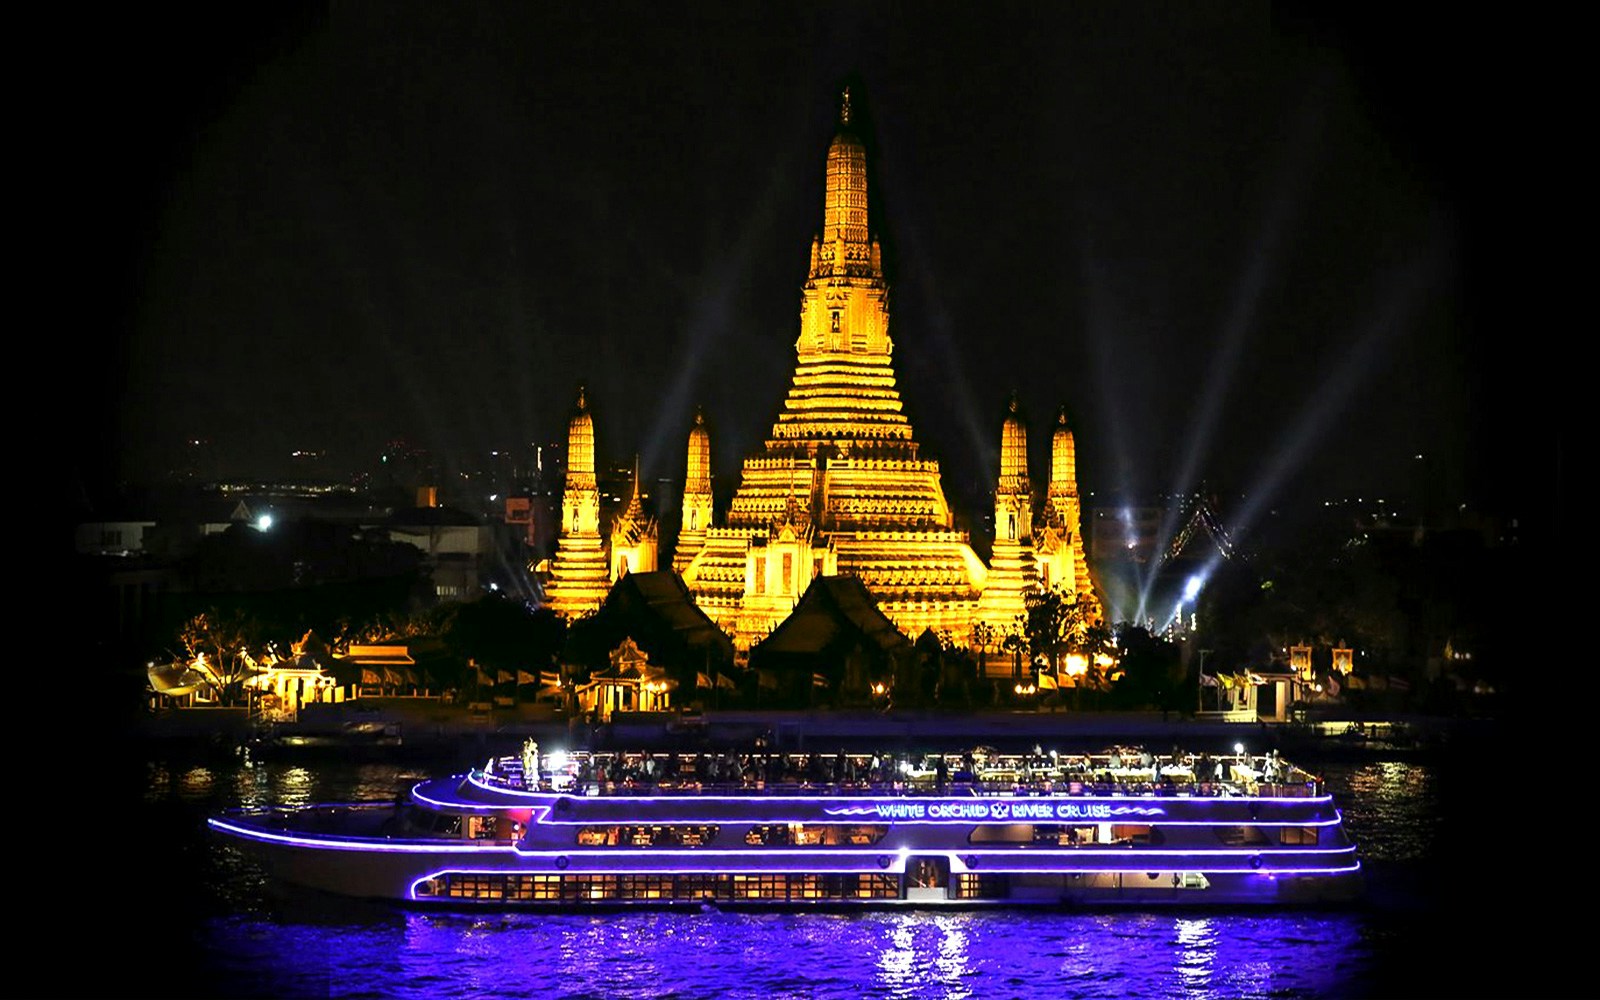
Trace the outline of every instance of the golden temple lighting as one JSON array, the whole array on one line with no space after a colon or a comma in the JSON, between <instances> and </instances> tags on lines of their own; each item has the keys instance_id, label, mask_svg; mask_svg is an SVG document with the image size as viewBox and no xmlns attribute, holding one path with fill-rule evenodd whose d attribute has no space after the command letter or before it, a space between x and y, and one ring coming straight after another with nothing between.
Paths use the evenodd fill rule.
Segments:
<instances>
[{"instance_id":1,"label":"golden temple lighting","mask_svg":"<svg viewBox=\"0 0 1600 1000\"><path fill-rule=\"evenodd\" d=\"M723 524L713 526L709 436L699 412L689 433L681 527L671 562L700 608L746 650L788 617L811 580L820 575L858 576L888 618L910 636L927 629L967 637L978 622L1000 635L1025 613L1024 597L1046 581L1099 608L1083 558L1072 436L1062 413L1052 441L1051 478L1039 526L1035 525L1025 426L1014 398L1002 428L1002 465L996 491L994 551L988 564L977 555L945 499L938 462L922 458L896 386L887 284L869 214L866 147L856 132L849 90L842 93L837 129L826 155L823 223L812 242L801 302L793 381L761 450L743 462L739 483ZM593 471L593 428L582 393L570 432L568 485L549 603L569 618L599 605L610 577L620 576L619 546L636 546L642 518L629 503L625 532L611 531L609 563L600 537ZM626 568L637 571L646 553L630 547Z\"/></svg>"}]
</instances>

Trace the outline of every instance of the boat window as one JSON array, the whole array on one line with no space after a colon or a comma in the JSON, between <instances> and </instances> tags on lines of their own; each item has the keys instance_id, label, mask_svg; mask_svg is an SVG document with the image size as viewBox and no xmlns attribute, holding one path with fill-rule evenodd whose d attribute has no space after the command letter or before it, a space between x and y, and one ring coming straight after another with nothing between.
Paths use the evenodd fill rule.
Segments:
<instances>
[{"instance_id":1,"label":"boat window","mask_svg":"<svg viewBox=\"0 0 1600 1000\"><path fill-rule=\"evenodd\" d=\"M1077 826L1069 825L1037 824L1034 828L1033 842L1037 843L1061 846L1076 846L1096 843L1097 839L1097 828L1093 825L1083 825Z\"/></svg>"},{"instance_id":2,"label":"boat window","mask_svg":"<svg viewBox=\"0 0 1600 1000\"><path fill-rule=\"evenodd\" d=\"M1282 827L1280 831L1280 842L1286 845L1317 845L1319 830L1315 827Z\"/></svg>"},{"instance_id":3,"label":"boat window","mask_svg":"<svg viewBox=\"0 0 1600 1000\"><path fill-rule=\"evenodd\" d=\"M975 827L969 836L969 843L1031 843L1035 841L1033 824L986 824Z\"/></svg>"},{"instance_id":4,"label":"boat window","mask_svg":"<svg viewBox=\"0 0 1600 1000\"><path fill-rule=\"evenodd\" d=\"M1161 830L1148 824L1118 824L1111 827L1111 842L1117 844L1148 845L1157 845L1164 842L1164 835Z\"/></svg>"},{"instance_id":5,"label":"boat window","mask_svg":"<svg viewBox=\"0 0 1600 1000\"><path fill-rule=\"evenodd\" d=\"M1009 893L1009 883L1008 876L1001 874L961 874L956 876L952 898L967 899L1005 898Z\"/></svg>"},{"instance_id":6,"label":"boat window","mask_svg":"<svg viewBox=\"0 0 1600 1000\"><path fill-rule=\"evenodd\" d=\"M1270 843L1269 839L1265 836L1259 828L1251 826L1222 826L1215 829L1216 836L1221 843L1230 846L1261 845Z\"/></svg>"},{"instance_id":7,"label":"boat window","mask_svg":"<svg viewBox=\"0 0 1600 1000\"><path fill-rule=\"evenodd\" d=\"M686 825L620 825L580 827L577 833L577 843L581 846L668 847L698 847L711 843L720 828L715 825Z\"/></svg>"},{"instance_id":8,"label":"boat window","mask_svg":"<svg viewBox=\"0 0 1600 1000\"><path fill-rule=\"evenodd\" d=\"M753 827L746 833L745 843L753 846L774 845L829 846L866 846L878 843L888 833L888 826L880 824L766 824Z\"/></svg>"}]
</instances>

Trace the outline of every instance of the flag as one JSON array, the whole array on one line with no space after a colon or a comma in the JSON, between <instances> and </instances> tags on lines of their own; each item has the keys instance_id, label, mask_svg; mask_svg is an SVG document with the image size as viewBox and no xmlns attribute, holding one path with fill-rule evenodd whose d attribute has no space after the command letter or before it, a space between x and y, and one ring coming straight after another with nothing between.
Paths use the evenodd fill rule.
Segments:
<instances>
[{"instance_id":1,"label":"flag","mask_svg":"<svg viewBox=\"0 0 1600 1000\"><path fill-rule=\"evenodd\" d=\"M497 671L497 683L510 683L514 681L515 677L512 671L501 669Z\"/></svg>"},{"instance_id":2,"label":"flag","mask_svg":"<svg viewBox=\"0 0 1600 1000\"><path fill-rule=\"evenodd\" d=\"M540 682L539 677L530 672L518 669L517 674L517 681L519 685L532 685Z\"/></svg>"},{"instance_id":3,"label":"flag","mask_svg":"<svg viewBox=\"0 0 1600 1000\"><path fill-rule=\"evenodd\" d=\"M813 674L812 682L815 687L827 687L829 683L826 677L820 674Z\"/></svg>"},{"instance_id":4,"label":"flag","mask_svg":"<svg viewBox=\"0 0 1600 1000\"><path fill-rule=\"evenodd\" d=\"M543 685L553 687L561 687L561 678L559 673L554 671L541 671L539 675L538 682Z\"/></svg>"},{"instance_id":5,"label":"flag","mask_svg":"<svg viewBox=\"0 0 1600 1000\"><path fill-rule=\"evenodd\" d=\"M475 672L478 684L488 686L492 686L495 679L480 666L474 663L473 668Z\"/></svg>"},{"instance_id":6,"label":"flag","mask_svg":"<svg viewBox=\"0 0 1600 1000\"><path fill-rule=\"evenodd\" d=\"M697 688L709 688L713 686L710 678L705 672L699 672L696 676L696 684Z\"/></svg>"},{"instance_id":7,"label":"flag","mask_svg":"<svg viewBox=\"0 0 1600 1000\"><path fill-rule=\"evenodd\" d=\"M1327 691L1330 696L1338 696L1341 690L1340 685L1336 677L1330 676L1328 682Z\"/></svg>"},{"instance_id":8,"label":"flag","mask_svg":"<svg viewBox=\"0 0 1600 1000\"><path fill-rule=\"evenodd\" d=\"M1200 676L1200 685L1206 687L1218 687L1219 683L1216 677L1212 675L1202 673Z\"/></svg>"}]
</instances>

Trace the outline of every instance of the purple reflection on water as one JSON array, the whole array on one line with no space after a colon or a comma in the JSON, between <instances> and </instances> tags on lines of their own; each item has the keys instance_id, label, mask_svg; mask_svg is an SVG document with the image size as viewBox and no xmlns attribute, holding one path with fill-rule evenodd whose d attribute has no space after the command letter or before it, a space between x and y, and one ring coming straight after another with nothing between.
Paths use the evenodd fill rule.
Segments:
<instances>
[{"instance_id":1,"label":"purple reflection on water","mask_svg":"<svg viewBox=\"0 0 1600 1000\"><path fill-rule=\"evenodd\" d=\"M1339 913L1241 914L1069 914L917 911L850 914L655 913L583 915L389 913L353 924L221 919L210 925L212 954L231 954L228 988L283 995L434 997L493 995L499 997L799 997L850 1000L861 997L1347 997L1370 992L1360 980L1372 950L1357 916Z\"/></svg>"}]
</instances>

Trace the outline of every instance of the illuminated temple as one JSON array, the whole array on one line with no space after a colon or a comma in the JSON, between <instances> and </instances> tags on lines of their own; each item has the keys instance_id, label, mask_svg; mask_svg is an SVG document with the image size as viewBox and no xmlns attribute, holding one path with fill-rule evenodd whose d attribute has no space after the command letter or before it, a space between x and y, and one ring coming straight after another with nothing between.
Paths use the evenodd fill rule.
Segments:
<instances>
[{"instance_id":1,"label":"illuminated temple","mask_svg":"<svg viewBox=\"0 0 1600 1000\"><path fill-rule=\"evenodd\" d=\"M701 609L745 650L785 620L813 579L829 574L859 577L884 614L910 637L930 628L964 644L980 620L1000 636L1015 630L1027 594L1044 586L1059 587L1098 608L1081 545L1073 440L1062 415L1052 441L1051 477L1036 524L1025 431L1014 399L1002 427L1001 465L994 495L996 536L988 564L976 554L965 531L956 530L936 461L922 457L896 387L886 285L878 242L869 226L866 149L853 129L848 89L827 158L823 225L812 244L802 299L795 376L762 450L744 461L738 488L722 524L713 524L709 436L699 413L689 435L681 527L670 564ZM602 550L593 472L593 429L582 396L571 426L568 481L550 589L550 604L568 617L599 606L609 584L631 566L614 551L643 523L636 499L622 516L627 532L612 531L613 554L609 562ZM632 561L633 570L655 570L654 521L647 565Z\"/></svg>"}]
</instances>

